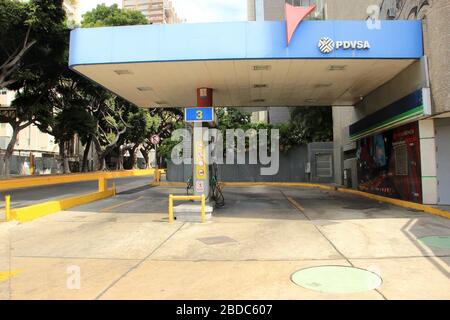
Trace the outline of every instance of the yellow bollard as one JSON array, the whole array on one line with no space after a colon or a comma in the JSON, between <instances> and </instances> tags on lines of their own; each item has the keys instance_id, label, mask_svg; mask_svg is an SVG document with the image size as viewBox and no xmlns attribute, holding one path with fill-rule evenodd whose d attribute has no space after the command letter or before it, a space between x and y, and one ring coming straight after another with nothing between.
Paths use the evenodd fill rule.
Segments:
<instances>
[{"instance_id":1,"label":"yellow bollard","mask_svg":"<svg viewBox=\"0 0 450 320\"><path fill-rule=\"evenodd\" d=\"M156 176L155 178L157 183L160 183L161 179L161 173L160 169L157 169L156 172Z\"/></svg>"},{"instance_id":2,"label":"yellow bollard","mask_svg":"<svg viewBox=\"0 0 450 320\"><path fill-rule=\"evenodd\" d=\"M99 192L103 192L107 190L107 181L104 177L100 177L98 181L98 190Z\"/></svg>"},{"instance_id":3,"label":"yellow bollard","mask_svg":"<svg viewBox=\"0 0 450 320\"><path fill-rule=\"evenodd\" d=\"M202 223L205 223L205 196L206 195L202 194L201 202L202 210L201 208L202 212L201 210L202 218Z\"/></svg>"},{"instance_id":4,"label":"yellow bollard","mask_svg":"<svg viewBox=\"0 0 450 320\"><path fill-rule=\"evenodd\" d=\"M10 199L10 195L6 195L8 196L5 196L5 217L7 222L11 220L11 216Z\"/></svg>"},{"instance_id":5,"label":"yellow bollard","mask_svg":"<svg viewBox=\"0 0 450 320\"><path fill-rule=\"evenodd\" d=\"M174 220L173 209L173 196L171 193L169 196L169 223L172 224Z\"/></svg>"}]
</instances>

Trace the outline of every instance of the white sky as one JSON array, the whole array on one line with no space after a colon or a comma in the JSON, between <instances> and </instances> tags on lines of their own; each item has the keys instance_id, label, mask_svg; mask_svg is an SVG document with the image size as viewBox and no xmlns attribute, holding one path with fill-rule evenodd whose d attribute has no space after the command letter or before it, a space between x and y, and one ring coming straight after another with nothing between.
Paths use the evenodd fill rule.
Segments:
<instances>
[{"instance_id":1,"label":"white sky","mask_svg":"<svg viewBox=\"0 0 450 320\"><path fill-rule=\"evenodd\" d=\"M247 19L246 6L247 0L172 0L177 13L182 18L191 23L206 22L242 21ZM117 3L121 8L122 4L122 0L79 0L79 13L81 15L97 6L99 4L105 3L106 5L110 5Z\"/></svg>"}]
</instances>

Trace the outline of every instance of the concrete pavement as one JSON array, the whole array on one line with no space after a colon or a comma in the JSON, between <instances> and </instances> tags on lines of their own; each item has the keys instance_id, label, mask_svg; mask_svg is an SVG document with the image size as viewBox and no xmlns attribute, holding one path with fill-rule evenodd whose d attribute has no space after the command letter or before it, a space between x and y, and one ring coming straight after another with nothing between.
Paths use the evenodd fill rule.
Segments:
<instances>
[{"instance_id":1,"label":"concrete pavement","mask_svg":"<svg viewBox=\"0 0 450 320\"><path fill-rule=\"evenodd\" d=\"M169 193L184 194L184 188L154 187L146 186L122 193L116 197L82 206L25 224L0 224L0 273L11 269L15 274L0 282L0 299L13 299L450 299L450 248L434 248L421 243L418 238L434 235L450 236L450 220L345 194L313 189L266 187L227 187L225 191L226 207L215 211L213 220L205 224L175 222L172 226L167 223L167 202ZM326 293L301 287L291 282L291 275L300 269L326 265L349 266L370 270L382 278L382 285L375 290L356 293ZM73 270L80 270L80 289L72 289Z\"/></svg>"}]
</instances>

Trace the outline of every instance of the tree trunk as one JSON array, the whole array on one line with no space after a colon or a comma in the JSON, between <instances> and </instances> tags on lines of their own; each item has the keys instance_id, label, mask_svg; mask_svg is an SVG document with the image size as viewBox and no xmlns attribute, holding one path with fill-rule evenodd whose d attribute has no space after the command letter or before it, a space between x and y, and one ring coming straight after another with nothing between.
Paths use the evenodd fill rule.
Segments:
<instances>
[{"instance_id":1,"label":"tree trunk","mask_svg":"<svg viewBox=\"0 0 450 320\"><path fill-rule=\"evenodd\" d=\"M20 130L18 125L13 125L13 131L10 142L9 143L6 149L6 151L4 155L2 160L4 165L3 164L3 169L2 176L7 177L5 178L9 177L10 173L10 166L11 158L13 154L15 145L17 141L18 134Z\"/></svg>"},{"instance_id":2,"label":"tree trunk","mask_svg":"<svg viewBox=\"0 0 450 320\"><path fill-rule=\"evenodd\" d=\"M66 143L64 142L59 142L59 170L64 174L70 173L69 163L68 160L66 152Z\"/></svg>"},{"instance_id":3,"label":"tree trunk","mask_svg":"<svg viewBox=\"0 0 450 320\"><path fill-rule=\"evenodd\" d=\"M128 149L124 146L120 146L119 149L118 157L117 161L116 170L124 170L123 164L124 160L124 154L126 151Z\"/></svg>"},{"instance_id":4,"label":"tree trunk","mask_svg":"<svg viewBox=\"0 0 450 320\"><path fill-rule=\"evenodd\" d=\"M138 169L137 166L137 152L139 145L135 145L131 150L130 155L131 159L132 169Z\"/></svg>"},{"instance_id":5,"label":"tree trunk","mask_svg":"<svg viewBox=\"0 0 450 320\"><path fill-rule=\"evenodd\" d=\"M70 167L69 164L69 157L68 150L67 146L68 142L66 142L66 146L64 150L64 173L71 173Z\"/></svg>"},{"instance_id":6,"label":"tree trunk","mask_svg":"<svg viewBox=\"0 0 450 320\"><path fill-rule=\"evenodd\" d=\"M103 151L97 136L92 136L92 141L94 144L94 146L96 151L97 159L97 170L100 171L104 171L106 168L106 152Z\"/></svg>"},{"instance_id":7,"label":"tree trunk","mask_svg":"<svg viewBox=\"0 0 450 320\"><path fill-rule=\"evenodd\" d=\"M149 158L149 154L145 148L141 148L140 150L143 157L144 157L145 165L145 169L150 169L151 165L150 167Z\"/></svg>"},{"instance_id":8,"label":"tree trunk","mask_svg":"<svg viewBox=\"0 0 450 320\"><path fill-rule=\"evenodd\" d=\"M84 172L88 172L89 170L88 162L88 158L92 142L92 137L90 134L86 143L85 149L83 154L82 167L81 171Z\"/></svg>"}]
</instances>

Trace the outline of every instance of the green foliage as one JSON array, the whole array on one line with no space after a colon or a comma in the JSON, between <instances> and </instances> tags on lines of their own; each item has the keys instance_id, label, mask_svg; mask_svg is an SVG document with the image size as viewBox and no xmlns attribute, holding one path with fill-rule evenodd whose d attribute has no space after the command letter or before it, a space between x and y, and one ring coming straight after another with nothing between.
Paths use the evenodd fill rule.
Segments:
<instances>
[{"instance_id":1,"label":"green foliage","mask_svg":"<svg viewBox=\"0 0 450 320\"><path fill-rule=\"evenodd\" d=\"M225 108L217 108L218 123L219 129L224 130L229 129L233 129L247 127L251 124L251 116L249 113L245 113L237 109L233 108L223 109Z\"/></svg>"},{"instance_id":2,"label":"green foliage","mask_svg":"<svg viewBox=\"0 0 450 320\"><path fill-rule=\"evenodd\" d=\"M0 0L0 85L13 90L18 90L24 86L24 81L40 79L48 67L50 71L43 76L51 78L52 62L58 61L65 50L67 44L66 39L65 13L62 7L62 0L33 0L25 2L6 0Z\"/></svg>"},{"instance_id":3,"label":"green foliage","mask_svg":"<svg viewBox=\"0 0 450 320\"><path fill-rule=\"evenodd\" d=\"M171 137L166 137L168 138L163 139L158 149L158 155L163 157L164 159L169 160L171 159L171 155L173 148L177 145L182 142L182 138L172 140ZM179 129L185 128L184 124L180 122L176 122L172 128L173 131Z\"/></svg>"},{"instance_id":4,"label":"green foliage","mask_svg":"<svg viewBox=\"0 0 450 320\"><path fill-rule=\"evenodd\" d=\"M273 125L262 122L255 123L251 123L250 114L243 113L237 109L229 108L225 111L223 108L218 109L219 128L225 136L226 129L235 129L240 128L245 131L251 129L259 130L264 129L270 130L277 129L280 131L280 151L287 152L295 146L307 144L313 142L322 142L331 141L333 136L332 127L332 112L330 107L297 107L292 110L291 115L291 119L289 123Z\"/></svg>"},{"instance_id":5,"label":"green foliage","mask_svg":"<svg viewBox=\"0 0 450 320\"><path fill-rule=\"evenodd\" d=\"M105 4L101 4L91 11L88 12L83 15L82 28L88 28L110 26L142 25L149 24L146 18L141 12L133 10L120 9L117 4L108 7Z\"/></svg>"},{"instance_id":6,"label":"green foliage","mask_svg":"<svg viewBox=\"0 0 450 320\"><path fill-rule=\"evenodd\" d=\"M332 128L333 128L332 109L329 107L299 107L294 109L291 114L291 122L293 125L293 130L296 131L296 135L306 143L321 141L322 142L331 141L333 137L333 133Z\"/></svg>"},{"instance_id":7,"label":"green foliage","mask_svg":"<svg viewBox=\"0 0 450 320\"><path fill-rule=\"evenodd\" d=\"M161 123L161 119L158 117L153 117L147 109L142 109L132 106L130 112L129 110L125 121L127 122L128 129L125 135L125 140L130 143L137 144L141 144L150 138L151 134L157 130Z\"/></svg>"}]
</instances>

